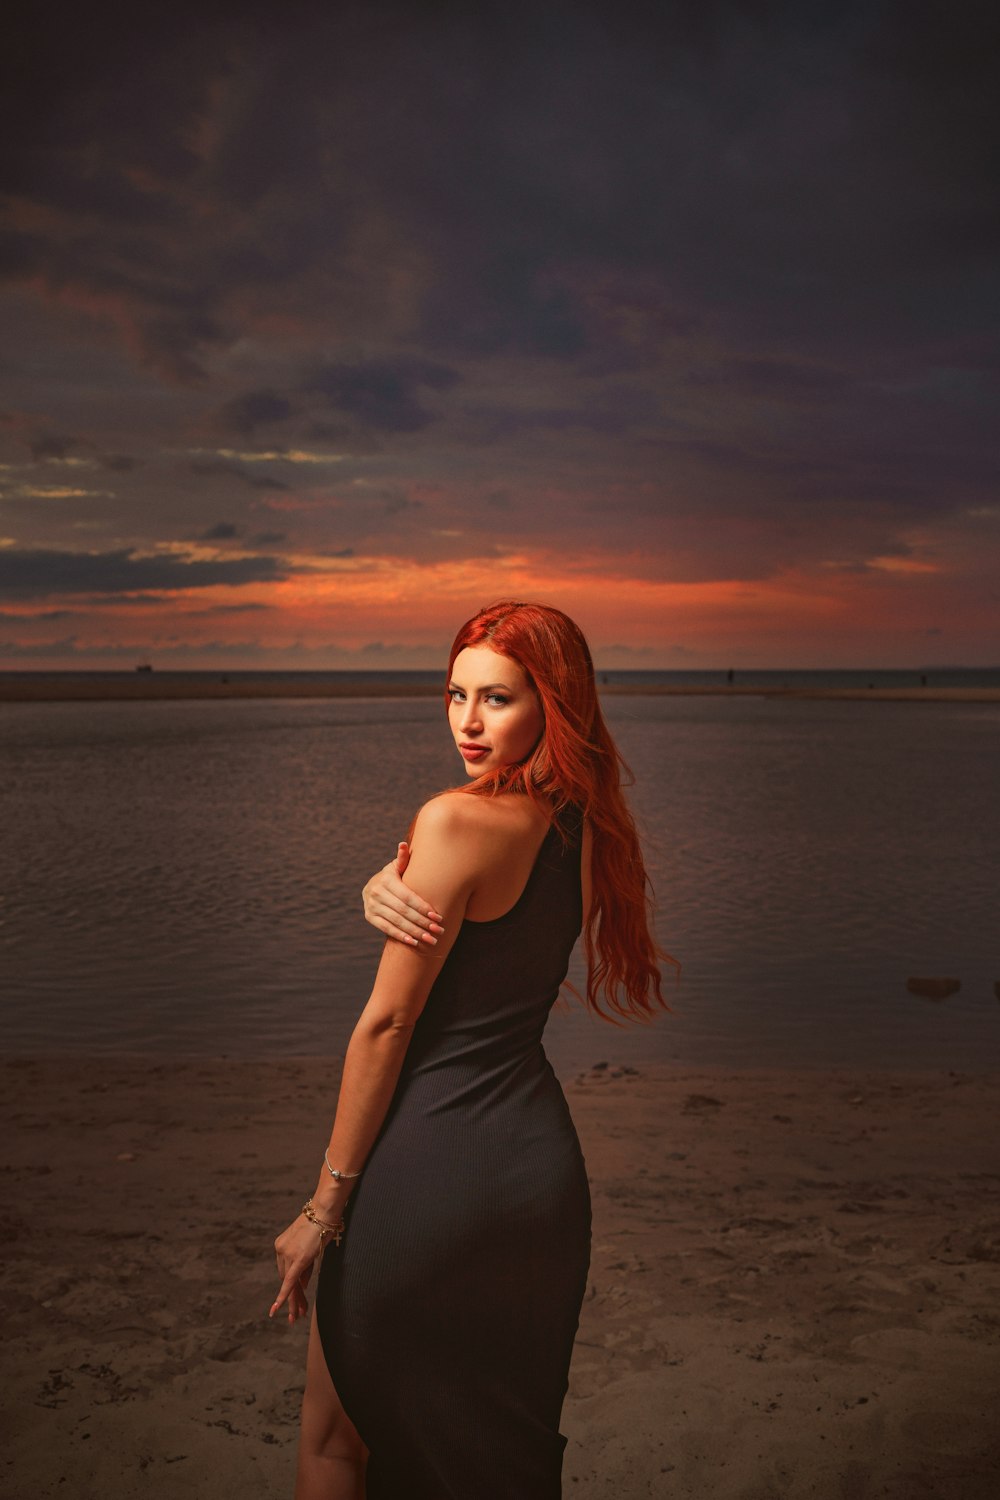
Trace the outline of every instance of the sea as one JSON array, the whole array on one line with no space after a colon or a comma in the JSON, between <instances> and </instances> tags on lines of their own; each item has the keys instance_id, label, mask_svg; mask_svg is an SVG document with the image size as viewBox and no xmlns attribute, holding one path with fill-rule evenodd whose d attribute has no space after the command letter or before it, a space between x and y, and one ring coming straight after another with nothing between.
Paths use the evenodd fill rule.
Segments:
<instances>
[{"instance_id":1,"label":"sea","mask_svg":"<svg viewBox=\"0 0 1000 1500\"><path fill-rule=\"evenodd\" d=\"M382 941L362 920L360 888L391 855L423 799L465 779L436 698L350 697L0 703L0 1049L7 1053L118 1053L237 1056L339 1055L370 989ZM642 686L705 681L694 673L607 673L608 683L639 690L604 697L605 714L634 777L629 796L641 831L654 895L657 938L682 966L664 971L668 1011L649 1025L614 1026L591 1016L570 995L553 1010L545 1046L564 1078L600 1062L637 1067L656 1062L694 1069L770 1067L980 1071L1000 1067L1000 703L812 700L780 697L647 695ZM765 686L908 686L919 674L863 672L736 674ZM910 993L908 978L953 976L961 988L942 1001ZM997 685L997 673L928 673L934 686ZM576 954L569 976L579 988L584 974Z\"/></svg>"}]
</instances>

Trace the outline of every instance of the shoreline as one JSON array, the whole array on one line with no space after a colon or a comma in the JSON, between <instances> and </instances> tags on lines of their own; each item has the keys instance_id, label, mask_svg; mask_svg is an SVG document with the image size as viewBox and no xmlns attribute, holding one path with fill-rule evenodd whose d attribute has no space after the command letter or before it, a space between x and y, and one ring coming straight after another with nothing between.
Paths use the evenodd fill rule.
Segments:
<instances>
[{"instance_id":1,"label":"shoreline","mask_svg":"<svg viewBox=\"0 0 1000 1500\"><path fill-rule=\"evenodd\" d=\"M442 696L441 686L387 675L384 682L365 680L347 682L321 678L290 679L266 674L230 677L206 673L204 679L172 673L91 677L86 674L0 673L0 703L115 702L207 700L320 699L434 699ZM709 697L752 697L783 700L985 704L1000 703L1000 686L894 686L874 685L865 687L729 684L599 683L600 696Z\"/></svg>"},{"instance_id":2,"label":"shoreline","mask_svg":"<svg viewBox=\"0 0 1000 1500\"><path fill-rule=\"evenodd\" d=\"M581 1500L622 1500L667 1493L679 1500L833 1500L934 1495L936 1500L993 1500L1000 1445L993 1398L1000 1370L1000 1178L994 1145L1000 1074L652 1067L590 1067L564 1086L586 1156L594 1200L593 1260L563 1416L565 1493ZM165 1500L208 1500L222 1484L276 1500L290 1493L307 1330L267 1322L274 1280L271 1241L297 1209L331 1118L340 1064L333 1058L250 1060L131 1056L1 1059L7 1255L3 1273L9 1466L24 1494L94 1493L116 1500L147 1491Z\"/></svg>"}]
</instances>

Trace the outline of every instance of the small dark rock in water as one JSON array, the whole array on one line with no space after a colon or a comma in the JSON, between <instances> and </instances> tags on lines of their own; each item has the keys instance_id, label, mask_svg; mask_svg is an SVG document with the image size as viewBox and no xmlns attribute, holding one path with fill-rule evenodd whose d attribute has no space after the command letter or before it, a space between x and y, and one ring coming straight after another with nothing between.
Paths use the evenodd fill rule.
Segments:
<instances>
[{"instance_id":1,"label":"small dark rock in water","mask_svg":"<svg viewBox=\"0 0 1000 1500\"><path fill-rule=\"evenodd\" d=\"M602 1061L593 1064L591 1070L591 1071L596 1072L607 1070L609 1066L608 1061Z\"/></svg>"},{"instance_id":2,"label":"small dark rock in water","mask_svg":"<svg viewBox=\"0 0 1000 1500\"><path fill-rule=\"evenodd\" d=\"M960 979L952 977L910 977L907 981L907 988L909 992L931 999L943 1000L960 990Z\"/></svg>"}]
</instances>

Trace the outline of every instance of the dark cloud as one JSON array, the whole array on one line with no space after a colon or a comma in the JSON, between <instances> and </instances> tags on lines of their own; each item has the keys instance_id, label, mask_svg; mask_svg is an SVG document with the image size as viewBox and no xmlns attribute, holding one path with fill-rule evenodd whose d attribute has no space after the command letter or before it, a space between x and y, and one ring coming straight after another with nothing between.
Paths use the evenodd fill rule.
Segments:
<instances>
[{"instance_id":1,"label":"dark cloud","mask_svg":"<svg viewBox=\"0 0 1000 1500\"><path fill-rule=\"evenodd\" d=\"M108 472L123 474L132 472L139 464L131 454L100 452L92 439L68 434L42 430L26 433L25 442L34 463L63 463L79 460L96 465Z\"/></svg>"},{"instance_id":2,"label":"dark cloud","mask_svg":"<svg viewBox=\"0 0 1000 1500\"><path fill-rule=\"evenodd\" d=\"M22 625L33 622L49 622L77 617L77 612L73 610L58 609L31 613L24 613L0 610L0 623Z\"/></svg>"},{"instance_id":3,"label":"dark cloud","mask_svg":"<svg viewBox=\"0 0 1000 1500\"><path fill-rule=\"evenodd\" d=\"M251 545L258 547L272 547L279 546L287 540L287 534L279 531L264 531L256 534L250 538Z\"/></svg>"},{"instance_id":4,"label":"dark cloud","mask_svg":"<svg viewBox=\"0 0 1000 1500\"><path fill-rule=\"evenodd\" d=\"M72 436L53 433L40 433L29 439L28 445L33 459L37 462L44 462L48 460L63 460L78 453L82 450L88 450L92 445Z\"/></svg>"},{"instance_id":5,"label":"dark cloud","mask_svg":"<svg viewBox=\"0 0 1000 1500\"><path fill-rule=\"evenodd\" d=\"M405 358L392 361L369 361L356 364L330 363L318 366L305 380L303 389L311 395L320 395L337 411L381 432L415 432L429 425L435 418L421 404L418 394L421 388L437 391L447 390L456 384L460 378L457 370L433 362Z\"/></svg>"},{"instance_id":6,"label":"dark cloud","mask_svg":"<svg viewBox=\"0 0 1000 1500\"><path fill-rule=\"evenodd\" d=\"M160 658L161 648L173 661L199 663L207 659L214 666L221 657L223 661L245 658L252 662L267 662L270 657L280 658L281 654L260 641L183 643L172 639L166 642L158 640L127 643L103 644L98 653L103 660L132 666L139 661ZM94 648L77 633L48 643L26 642L15 640L0 641L0 653L13 660L35 661L50 660L55 656L84 668L93 661ZM219 611L195 611L196 615L205 616ZM330 646L324 649L329 654L336 653L336 647Z\"/></svg>"},{"instance_id":7,"label":"dark cloud","mask_svg":"<svg viewBox=\"0 0 1000 1500\"><path fill-rule=\"evenodd\" d=\"M151 610L162 610L164 606L164 596L160 593L136 593L128 592L127 601L130 610L134 607L147 608ZM106 594L92 593L87 595L85 600L81 602L81 609L99 608L106 605L122 606L122 593L113 592Z\"/></svg>"},{"instance_id":8,"label":"dark cloud","mask_svg":"<svg viewBox=\"0 0 1000 1500\"><path fill-rule=\"evenodd\" d=\"M779 357L745 357L721 360L688 371L685 378L691 386L722 389L729 387L755 397L776 397L794 402L807 402L839 396L855 389L859 383L857 372Z\"/></svg>"},{"instance_id":9,"label":"dark cloud","mask_svg":"<svg viewBox=\"0 0 1000 1500\"><path fill-rule=\"evenodd\" d=\"M422 502L402 492L387 488L385 489L369 489L366 493L366 499L380 503L384 514L388 516L395 516L407 511L415 511L423 508Z\"/></svg>"},{"instance_id":10,"label":"dark cloud","mask_svg":"<svg viewBox=\"0 0 1000 1500\"><path fill-rule=\"evenodd\" d=\"M78 637L74 635L47 642L24 642L12 639L0 642L0 655L12 660L27 660L50 659L54 656L62 658L72 658L86 653L78 653Z\"/></svg>"},{"instance_id":11,"label":"dark cloud","mask_svg":"<svg viewBox=\"0 0 1000 1500\"><path fill-rule=\"evenodd\" d=\"M685 7L511 6L474 12L380 4L362 8L298 6L289 14L190 11L176 30L144 11L121 29L93 21L103 46L62 55L59 34L50 35L43 79L17 68L10 84L27 117L46 119L41 136L10 159L9 190L46 207L52 229L14 230L10 259L59 293L94 297L133 334L144 357L184 380L204 376L204 357L237 337L239 297L268 291L276 312L302 287L321 317L385 331L387 270L403 275L409 254L432 268L416 306L423 344L489 355L509 348L574 362L606 336L592 293L607 271L650 277L650 315L701 309L756 331L779 313L805 333L832 338L848 316L875 309L884 331L922 295L924 323L945 310L927 291L927 272L973 270L996 228L995 198L985 190L998 133L985 58L998 27L982 8L959 4L945 17L930 7L850 1L835 8L707 0L692 23ZM396 431L418 415L408 402L348 384L344 395ZM359 251L380 217L390 261ZM256 423L254 395L233 402L233 419ZM282 421L282 398L264 386L275 414Z\"/></svg>"},{"instance_id":12,"label":"dark cloud","mask_svg":"<svg viewBox=\"0 0 1000 1500\"><path fill-rule=\"evenodd\" d=\"M293 414L292 404L285 398L278 395L272 390L259 390L248 392L225 403L219 410L219 423L224 430L233 431L246 438L252 437L260 427L283 422Z\"/></svg>"},{"instance_id":13,"label":"dark cloud","mask_svg":"<svg viewBox=\"0 0 1000 1500\"><path fill-rule=\"evenodd\" d=\"M239 534L239 529L231 522L218 522L202 533L199 539L207 541L218 540L228 540L236 538Z\"/></svg>"},{"instance_id":14,"label":"dark cloud","mask_svg":"<svg viewBox=\"0 0 1000 1500\"><path fill-rule=\"evenodd\" d=\"M367 204L377 201L393 227L390 256L428 256L433 267L419 310L423 342L488 354L515 347L572 362L606 336L593 303L594 275L651 273L649 315L693 303L737 316L778 309L827 325L826 297L842 325L846 299L895 280L897 298L920 273L930 229L937 249L967 262L992 215L983 173L997 129L984 112L983 16L972 22L958 5L945 24L917 6L844 4L824 17L813 7L708 2L693 25L674 7L551 6L544 17L516 5L474 17L378 4L353 12L299 6L295 25L259 10L242 19L239 71L229 65L235 32L225 18L194 17L174 37L153 18L130 26L129 67L108 71L122 50L119 36L88 72L67 69L41 141L22 157L11 186L69 221L104 226L65 240L27 233L23 264L58 287L104 298L131 327L148 355L190 378L207 350L238 332L229 292L269 288L278 307L299 277L324 280L324 315L346 313L384 278L385 265L352 260L351 242L368 231ZM287 399L264 387L228 404L237 431L290 416ZM413 407L362 389L355 398L378 414L417 420ZM191 149L200 123L214 115L218 125L208 154ZM96 152L85 158L74 145L80 125ZM935 80L936 110L927 109L928 78ZM206 201L218 217L198 223Z\"/></svg>"},{"instance_id":15,"label":"dark cloud","mask_svg":"<svg viewBox=\"0 0 1000 1500\"><path fill-rule=\"evenodd\" d=\"M652 389L635 384L626 385L610 382L596 393L569 392L577 397L577 405L556 407L536 401L529 405L497 407L466 407L462 414L469 424L469 440L489 443L502 443L531 432L560 433L574 430L604 436L617 436L644 426L665 426L661 402Z\"/></svg>"},{"instance_id":16,"label":"dark cloud","mask_svg":"<svg viewBox=\"0 0 1000 1500\"><path fill-rule=\"evenodd\" d=\"M0 597L11 599L62 595L87 595L97 592L114 596L136 590L173 590L274 581L286 576L286 569L279 559L266 556L243 559L207 561L187 560L177 555L135 556L127 550L98 553L70 552L40 549L0 549Z\"/></svg>"},{"instance_id":17,"label":"dark cloud","mask_svg":"<svg viewBox=\"0 0 1000 1500\"><path fill-rule=\"evenodd\" d=\"M380 640L375 640L364 644L359 648L362 655L372 657L387 655L396 655L408 649L407 645L399 642L387 643Z\"/></svg>"},{"instance_id":18,"label":"dark cloud","mask_svg":"<svg viewBox=\"0 0 1000 1500\"><path fill-rule=\"evenodd\" d=\"M222 476L235 479L252 489L272 491L278 493L287 491L289 487L282 481L269 475L255 472L246 469L236 462L221 458L191 460L189 467L191 472L199 476L217 477Z\"/></svg>"},{"instance_id":19,"label":"dark cloud","mask_svg":"<svg viewBox=\"0 0 1000 1500\"><path fill-rule=\"evenodd\" d=\"M186 615L191 618L206 618L223 615L239 615L272 610L273 606L262 601L248 601L232 604L213 604L204 608L186 610Z\"/></svg>"}]
</instances>

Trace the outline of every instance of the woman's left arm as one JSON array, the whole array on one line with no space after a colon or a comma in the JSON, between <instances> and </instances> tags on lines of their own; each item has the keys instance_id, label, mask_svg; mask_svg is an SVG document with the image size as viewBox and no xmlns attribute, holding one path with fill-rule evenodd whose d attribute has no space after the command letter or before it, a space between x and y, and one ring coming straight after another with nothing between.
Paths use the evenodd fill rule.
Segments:
<instances>
[{"instance_id":1,"label":"woman's left arm","mask_svg":"<svg viewBox=\"0 0 1000 1500\"><path fill-rule=\"evenodd\" d=\"M415 883L435 894L436 907L446 918L445 931L434 948L404 946L390 941L385 946L372 993L355 1027L345 1057L335 1120L327 1152L330 1166L345 1177L336 1181L324 1163L312 1199L316 1216L325 1223L336 1225L388 1111L414 1027L457 933L483 863L483 840L477 832L473 800L451 793L433 800L422 809L415 826L410 867ZM316 1226L301 1213L274 1243L281 1283L269 1317L287 1303L289 1323L306 1313L305 1289L322 1242Z\"/></svg>"}]
</instances>

